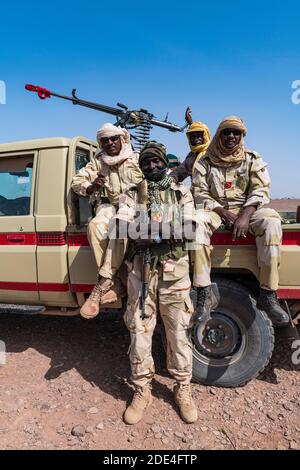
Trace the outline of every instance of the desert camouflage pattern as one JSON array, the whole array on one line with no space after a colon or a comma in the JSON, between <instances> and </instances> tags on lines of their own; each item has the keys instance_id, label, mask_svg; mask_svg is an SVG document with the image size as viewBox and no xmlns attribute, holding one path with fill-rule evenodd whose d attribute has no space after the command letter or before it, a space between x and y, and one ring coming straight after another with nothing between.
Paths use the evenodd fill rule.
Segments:
<instances>
[{"instance_id":1,"label":"desert camouflage pattern","mask_svg":"<svg viewBox=\"0 0 300 470\"><path fill-rule=\"evenodd\" d=\"M96 216L90 222L87 229L87 234L89 242L94 254L98 270L99 275L111 280L117 272L123 262L127 246L127 239L118 239L114 237L111 237L111 233L114 228L114 218L116 214L116 207L110 204L103 204L98 207Z\"/></svg>"},{"instance_id":2,"label":"desert camouflage pattern","mask_svg":"<svg viewBox=\"0 0 300 470\"><path fill-rule=\"evenodd\" d=\"M124 319L131 336L131 342L129 353L133 384L142 387L149 383L153 377L155 370L152 355L152 339L157 319L157 308L159 308L160 314L165 327L167 342L167 369L177 382L189 383L192 375L192 346L190 336L191 328L193 324L193 307L189 296L191 285L189 274L189 259L187 253L183 252L184 254L178 258L168 257L152 268L150 276L149 294L146 299L145 306L146 318L142 320L140 305L141 283L142 255L138 252L131 261L127 261L128 269L128 282L127 286L128 298L127 308ZM177 191L176 204L169 193L167 219L172 225L174 221L174 214L184 208L180 224L189 223L194 219L194 206L192 194L183 184L172 183L170 193ZM136 214L136 207L132 198L123 195L123 205L120 205L119 216L121 220L128 217L128 221L132 222ZM165 203L165 191L161 191L161 201Z\"/></svg>"},{"instance_id":3,"label":"desert camouflage pattern","mask_svg":"<svg viewBox=\"0 0 300 470\"><path fill-rule=\"evenodd\" d=\"M180 224L181 228L183 226L190 227L191 223L196 222L194 202L193 197L190 191L184 184L172 182L171 184L167 202L165 197L166 191L160 191L161 202L164 207L164 213L163 222L167 224ZM130 223L134 222L138 213L142 212L144 206L145 211L147 210L145 204L147 200L147 182L143 180L143 184L137 185L137 193L130 191L120 196L120 203L118 212L116 218Z\"/></svg>"},{"instance_id":4,"label":"desert camouflage pattern","mask_svg":"<svg viewBox=\"0 0 300 470\"><path fill-rule=\"evenodd\" d=\"M205 209L212 210L218 207L223 207L230 210L234 208L253 206L262 207L270 202L270 179L266 164L257 152L245 150L245 159L239 164L234 167L228 168L219 167L212 165L209 159L205 157L195 164L192 184L195 203Z\"/></svg>"},{"instance_id":5,"label":"desert camouflage pattern","mask_svg":"<svg viewBox=\"0 0 300 470\"><path fill-rule=\"evenodd\" d=\"M116 209L119 203L120 195L126 192L131 193L138 184L143 180L143 176L139 167L138 160L138 154L133 152L131 157L120 164L115 166L110 166L104 163L99 156L90 162L75 175L72 182L72 188L74 192L81 196L87 196L86 190L100 174L106 176L106 181L103 190L98 191L90 197L91 201L96 203L96 217L91 220L88 226L87 233L88 238L95 257L99 275L111 279L120 267L123 261L128 241L115 239L110 240L109 235L111 226L111 222L116 213ZM101 203L101 197L106 197L110 204Z\"/></svg>"},{"instance_id":6,"label":"desert camouflage pattern","mask_svg":"<svg viewBox=\"0 0 300 470\"><path fill-rule=\"evenodd\" d=\"M279 282L280 249L282 238L281 218L275 210L262 207L255 212L250 219L249 232L256 236L257 258L259 269L259 279L261 287L270 290L277 291ZM194 254L194 285L198 287L204 287L211 284L210 276L211 266L211 255L212 247L210 243L210 238L215 230L221 225L222 221L218 214L212 211L198 209L197 214L198 230L200 241ZM238 213L239 209L232 211Z\"/></svg>"},{"instance_id":7,"label":"desert camouflage pattern","mask_svg":"<svg viewBox=\"0 0 300 470\"><path fill-rule=\"evenodd\" d=\"M104 187L104 192L97 195L99 199L103 195L107 197L110 203L116 206L119 204L119 199L120 195L136 187L144 178L139 167L138 158L138 153L132 152L132 158L129 158L120 164L114 166L110 166L103 162L100 156L97 156L94 160L90 162L75 175L72 182L72 188L74 192L81 196L86 196L86 189L90 186L100 173L106 177L106 181Z\"/></svg>"},{"instance_id":8,"label":"desert camouflage pattern","mask_svg":"<svg viewBox=\"0 0 300 470\"><path fill-rule=\"evenodd\" d=\"M181 268L178 273L172 272L172 280L164 280L163 272L171 269L167 262L163 267L159 267L151 272L149 290L145 306L146 318L142 321L140 307L141 277L142 255L136 255L132 263L128 263L129 270L128 279L128 301L127 308L124 318L125 323L130 333L131 341L129 352L129 356L131 367L131 379L134 385L142 387L150 383L155 373L155 369L152 354L152 339L157 320L157 306L165 328L167 340L167 369L177 382L189 384L192 376L192 347L190 334L193 323L193 306L189 295L191 284L189 276L189 261L187 255L180 260Z\"/></svg>"}]
</instances>

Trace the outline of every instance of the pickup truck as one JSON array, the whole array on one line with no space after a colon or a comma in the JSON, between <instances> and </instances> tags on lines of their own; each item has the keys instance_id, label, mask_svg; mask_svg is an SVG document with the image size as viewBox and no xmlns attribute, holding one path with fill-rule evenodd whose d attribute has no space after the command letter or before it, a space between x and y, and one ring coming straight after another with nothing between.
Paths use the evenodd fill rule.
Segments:
<instances>
[{"instance_id":1,"label":"pickup truck","mask_svg":"<svg viewBox=\"0 0 300 470\"><path fill-rule=\"evenodd\" d=\"M86 236L86 227L92 212L88 199L76 196L70 188L73 175L90 160L94 158L97 143L83 137L53 138L0 144L0 312L75 316L79 314L79 309L88 294L92 290L97 273L95 261ZM255 300L258 288L255 238L250 235L234 243L231 238L231 234L225 231L219 231L213 235L213 277L220 294L220 302L210 321L193 334L193 379L201 383L227 387L242 385L258 375L267 365L271 357L274 345L274 331L272 323L264 312L257 309ZM294 319L300 311L300 223L283 225L283 238L279 296L285 308ZM122 309L122 300L108 307ZM191 291L192 300L195 294Z\"/></svg>"}]
</instances>

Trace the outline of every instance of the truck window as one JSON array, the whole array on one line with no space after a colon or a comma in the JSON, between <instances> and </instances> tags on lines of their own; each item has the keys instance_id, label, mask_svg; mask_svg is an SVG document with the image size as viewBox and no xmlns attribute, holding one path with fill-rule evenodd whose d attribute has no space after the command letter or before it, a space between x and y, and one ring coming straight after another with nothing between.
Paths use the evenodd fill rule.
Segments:
<instances>
[{"instance_id":1,"label":"truck window","mask_svg":"<svg viewBox=\"0 0 300 470\"><path fill-rule=\"evenodd\" d=\"M21 157L0 158L0 216L9 216L30 215L30 203L32 191L33 156L27 156Z\"/></svg>"},{"instance_id":2,"label":"truck window","mask_svg":"<svg viewBox=\"0 0 300 470\"><path fill-rule=\"evenodd\" d=\"M89 150L88 150L77 148L75 154L75 169L76 173L87 164L90 160L90 155Z\"/></svg>"},{"instance_id":3,"label":"truck window","mask_svg":"<svg viewBox=\"0 0 300 470\"><path fill-rule=\"evenodd\" d=\"M89 197L78 197L78 204L77 208L79 217L78 221L79 225L87 225L90 219L93 217L92 208L89 202ZM90 160L90 154L89 150L77 148L75 152L75 167L76 173L87 164Z\"/></svg>"}]
</instances>

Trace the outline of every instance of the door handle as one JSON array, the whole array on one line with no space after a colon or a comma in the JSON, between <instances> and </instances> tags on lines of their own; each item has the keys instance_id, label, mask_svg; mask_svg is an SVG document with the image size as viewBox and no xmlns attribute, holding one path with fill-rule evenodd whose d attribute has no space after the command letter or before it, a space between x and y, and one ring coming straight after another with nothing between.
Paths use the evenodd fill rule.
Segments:
<instances>
[{"instance_id":1,"label":"door handle","mask_svg":"<svg viewBox=\"0 0 300 470\"><path fill-rule=\"evenodd\" d=\"M13 244L14 243L21 243L25 242L25 236L23 235L7 235L7 241Z\"/></svg>"}]
</instances>

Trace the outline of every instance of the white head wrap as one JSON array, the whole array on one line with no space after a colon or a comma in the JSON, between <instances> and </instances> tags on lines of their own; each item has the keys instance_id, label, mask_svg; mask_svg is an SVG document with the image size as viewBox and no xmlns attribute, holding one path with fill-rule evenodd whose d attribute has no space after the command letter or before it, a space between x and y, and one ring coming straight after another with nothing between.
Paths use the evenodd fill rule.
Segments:
<instances>
[{"instance_id":1,"label":"white head wrap","mask_svg":"<svg viewBox=\"0 0 300 470\"><path fill-rule=\"evenodd\" d=\"M102 159L107 165L112 166L122 162L129 158L133 155L133 150L130 141L130 136L129 132L125 129L120 127L115 126L110 123L106 123L98 130L97 135L97 140L99 148L96 152L96 156L100 155ZM102 150L101 138L106 137L111 137L116 135L120 136L122 146L119 155L115 156L111 156L106 153Z\"/></svg>"},{"instance_id":2,"label":"white head wrap","mask_svg":"<svg viewBox=\"0 0 300 470\"><path fill-rule=\"evenodd\" d=\"M98 130L97 135L97 141L100 148L101 148L101 138L106 137L111 137L116 135L120 135L122 143L130 144L130 137L129 133L126 129L119 127L112 125L114 124L108 123L106 123Z\"/></svg>"}]
</instances>

